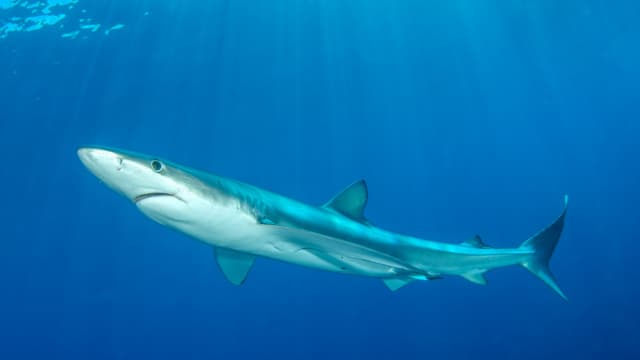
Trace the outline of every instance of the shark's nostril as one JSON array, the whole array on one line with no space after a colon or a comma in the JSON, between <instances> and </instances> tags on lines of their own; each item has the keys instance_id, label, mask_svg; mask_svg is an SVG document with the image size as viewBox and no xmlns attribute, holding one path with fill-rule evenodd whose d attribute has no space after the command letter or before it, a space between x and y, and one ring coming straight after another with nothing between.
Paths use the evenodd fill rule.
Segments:
<instances>
[{"instance_id":1,"label":"shark's nostril","mask_svg":"<svg viewBox=\"0 0 640 360\"><path fill-rule=\"evenodd\" d=\"M120 171L121 171L123 167L123 158L119 157L117 159L117 169L115 170Z\"/></svg>"}]
</instances>

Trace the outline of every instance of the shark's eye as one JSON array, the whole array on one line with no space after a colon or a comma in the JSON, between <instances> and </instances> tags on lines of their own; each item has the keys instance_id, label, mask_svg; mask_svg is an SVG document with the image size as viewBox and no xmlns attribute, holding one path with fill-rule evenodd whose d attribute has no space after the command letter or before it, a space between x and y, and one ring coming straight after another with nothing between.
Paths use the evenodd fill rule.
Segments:
<instances>
[{"instance_id":1,"label":"shark's eye","mask_svg":"<svg viewBox=\"0 0 640 360\"><path fill-rule=\"evenodd\" d=\"M164 170L164 165L161 161L157 160L152 160L150 163L150 165L153 170L154 171L159 173L160 172Z\"/></svg>"}]
</instances>

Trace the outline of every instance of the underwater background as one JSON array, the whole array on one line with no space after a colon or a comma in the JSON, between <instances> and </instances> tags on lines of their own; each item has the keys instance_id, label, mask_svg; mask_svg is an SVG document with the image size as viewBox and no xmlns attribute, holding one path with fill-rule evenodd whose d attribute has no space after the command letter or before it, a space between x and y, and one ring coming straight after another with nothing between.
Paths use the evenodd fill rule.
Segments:
<instances>
[{"instance_id":1,"label":"underwater background","mask_svg":"<svg viewBox=\"0 0 640 360\"><path fill-rule=\"evenodd\" d=\"M559 0L253 0L0 0L0 182L2 194L0 241L0 359L212 359L216 358L343 359L361 358L488 359L640 359L639 207L640 193L640 1ZM75 150L82 145L112 146L146 153L236 179L313 204L321 204L356 179L367 179L370 193L367 218L384 229L454 244L479 233L493 247L515 246L554 220L561 211L565 192L570 198L565 231L550 265L568 299L568 303L519 266L491 271L486 288L456 277L430 282L416 282L392 294L379 280L317 271L260 258L242 288L230 285L216 267L210 247L154 223L98 181L80 164Z\"/></svg>"}]
</instances>

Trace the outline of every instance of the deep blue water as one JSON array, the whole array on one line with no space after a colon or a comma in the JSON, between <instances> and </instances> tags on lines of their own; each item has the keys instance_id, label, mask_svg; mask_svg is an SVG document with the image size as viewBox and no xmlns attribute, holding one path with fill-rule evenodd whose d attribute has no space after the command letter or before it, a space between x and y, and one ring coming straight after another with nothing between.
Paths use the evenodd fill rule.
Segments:
<instances>
[{"instance_id":1,"label":"deep blue water","mask_svg":"<svg viewBox=\"0 0 640 360\"><path fill-rule=\"evenodd\" d=\"M129 359L356 358L481 359L640 358L638 188L640 181L640 3L636 1L362 0L50 1L56 20L26 20L40 14L45 4L26 10L27 2L2 0L0 8L0 84L0 147L2 196L0 242L0 359ZM260 259L242 288L230 285L216 268L210 247L155 224L99 182L77 161L76 148L88 144L113 146L149 153L249 183L318 205L355 180L366 178L370 192L367 218L383 228L439 241L460 242L477 233L493 246L515 246L553 220L561 211L563 194L570 194L570 206L564 234L550 265L569 299L567 303L521 268L507 268L488 273L489 285L483 288L459 278L414 283L392 294L378 280L327 273Z\"/></svg>"}]
</instances>

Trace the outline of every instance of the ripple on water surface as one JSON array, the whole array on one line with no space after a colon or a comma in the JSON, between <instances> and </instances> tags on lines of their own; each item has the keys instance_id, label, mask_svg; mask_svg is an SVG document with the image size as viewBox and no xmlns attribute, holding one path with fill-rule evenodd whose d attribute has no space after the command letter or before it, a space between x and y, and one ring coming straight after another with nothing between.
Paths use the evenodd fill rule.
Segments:
<instances>
[{"instance_id":1,"label":"ripple on water surface","mask_svg":"<svg viewBox=\"0 0 640 360\"><path fill-rule=\"evenodd\" d=\"M30 0L0 0L0 40L8 37L13 34L38 31L44 29L52 29L59 33L60 37L68 39L85 38L93 34L99 34L108 35L115 31L125 28L125 24L120 23L102 24L96 21L88 15L86 10L81 8L81 0L48 0L44 1ZM148 16L148 11L143 14Z\"/></svg>"}]
</instances>

